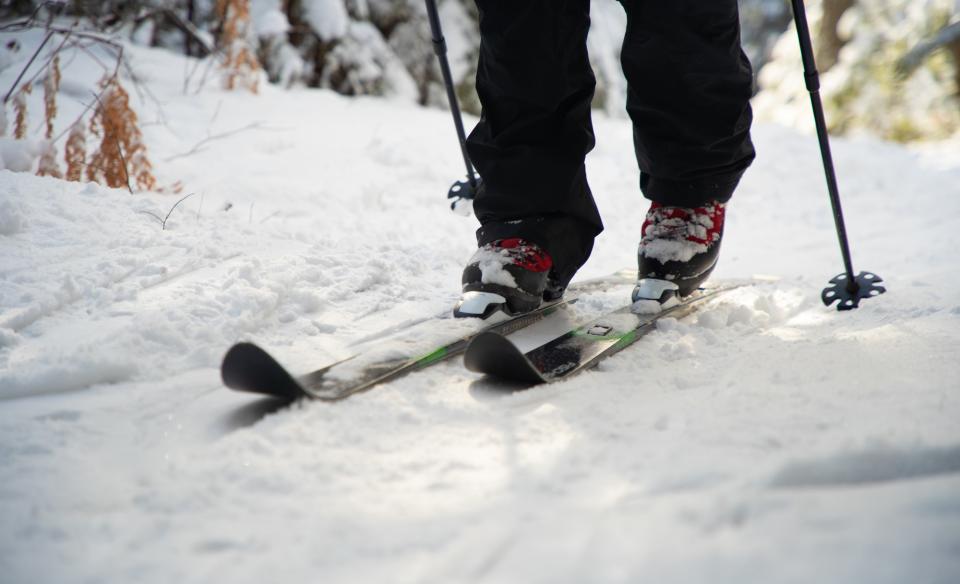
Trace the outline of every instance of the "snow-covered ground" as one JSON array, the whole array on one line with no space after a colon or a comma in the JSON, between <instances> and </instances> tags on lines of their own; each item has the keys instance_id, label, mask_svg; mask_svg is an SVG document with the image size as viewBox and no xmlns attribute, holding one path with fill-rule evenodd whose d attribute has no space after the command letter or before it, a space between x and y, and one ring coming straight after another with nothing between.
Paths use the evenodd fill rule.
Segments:
<instances>
[{"instance_id":1,"label":"snow-covered ground","mask_svg":"<svg viewBox=\"0 0 960 584\"><path fill-rule=\"evenodd\" d=\"M730 207L724 251L716 279L772 275L780 279L733 293L686 321L665 320L658 331L594 371L553 386L511 392L466 371L455 360L336 404L305 403L282 409L221 387L217 367L224 350L237 339L255 339L299 372L350 355L352 343L405 321L447 310L457 295L460 269L473 250L474 221L450 214L443 195L461 168L448 113L383 100L342 98L327 92L264 88L260 97L211 89L183 95L184 61L162 51L130 50L152 98L136 101L152 158L164 185L182 180L190 196L159 225L179 195L141 194L0 170L0 568L3 582L288 582L705 582L956 583L960 572L960 155L866 141L834 143L856 268L880 273L890 292L845 314L821 306L819 291L841 268L815 139L773 126L755 127L759 156ZM639 195L628 121L600 117L588 171L607 226L582 277L599 276L632 264L645 205ZM614 294L576 308L584 313L612 305ZM0 88L11 84L9 68L0 75Z\"/></svg>"}]
</instances>

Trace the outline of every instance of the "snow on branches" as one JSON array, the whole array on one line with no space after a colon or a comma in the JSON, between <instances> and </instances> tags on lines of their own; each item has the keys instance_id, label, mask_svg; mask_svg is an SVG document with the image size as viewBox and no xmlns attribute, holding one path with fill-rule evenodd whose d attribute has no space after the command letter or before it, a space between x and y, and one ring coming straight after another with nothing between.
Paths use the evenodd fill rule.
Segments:
<instances>
[{"instance_id":1,"label":"snow on branches","mask_svg":"<svg viewBox=\"0 0 960 584\"><path fill-rule=\"evenodd\" d=\"M960 132L960 49L953 55L950 50L924 52L922 58L916 58L916 47L927 47L923 43L945 31L960 17L960 6L953 0L880 0L849 2L842 0L809 0L808 9L811 30L820 31L813 44L827 48L831 29L835 32L835 53L817 63L821 69L821 90L830 130L842 134L868 133L885 139L903 142L947 138ZM758 119L809 129L812 123L803 77L795 29L791 27L778 42L771 61L759 72L760 93L753 102ZM834 9L836 4L849 5L840 15ZM818 59L824 56L825 48L818 51Z\"/></svg>"}]
</instances>

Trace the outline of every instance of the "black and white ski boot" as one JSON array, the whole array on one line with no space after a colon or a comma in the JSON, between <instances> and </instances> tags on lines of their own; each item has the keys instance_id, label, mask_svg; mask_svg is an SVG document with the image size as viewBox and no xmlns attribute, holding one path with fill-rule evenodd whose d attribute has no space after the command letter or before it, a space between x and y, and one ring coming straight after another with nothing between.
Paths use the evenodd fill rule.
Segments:
<instances>
[{"instance_id":1,"label":"black and white ski boot","mask_svg":"<svg viewBox=\"0 0 960 584\"><path fill-rule=\"evenodd\" d=\"M707 279L717 263L723 231L725 203L713 202L700 207L690 208L666 206L654 202L648 211L642 227L642 237L638 251L638 282L632 294L632 299L638 308L646 305L667 306L692 293Z\"/></svg>"},{"instance_id":2,"label":"black and white ski boot","mask_svg":"<svg viewBox=\"0 0 960 584\"><path fill-rule=\"evenodd\" d=\"M512 316L535 310L544 300L551 301L560 298L564 290L551 277L552 260L549 254L537 245L518 238L512 238L493 241L480 247L469 261L462 275L463 295L454 310L455 317L472 317L487 318L498 311L502 311Z\"/></svg>"}]
</instances>

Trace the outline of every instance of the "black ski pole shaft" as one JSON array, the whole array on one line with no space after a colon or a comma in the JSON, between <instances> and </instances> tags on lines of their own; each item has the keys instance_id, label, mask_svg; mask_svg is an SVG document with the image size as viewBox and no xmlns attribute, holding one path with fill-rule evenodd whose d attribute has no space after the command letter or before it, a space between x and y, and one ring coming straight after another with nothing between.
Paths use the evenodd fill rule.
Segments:
<instances>
[{"instance_id":1,"label":"black ski pole shaft","mask_svg":"<svg viewBox=\"0 0 960 584\"><path fill-rule=\"evenodd\" d=\"M791 0L803 63L806 88L810 95L811 102L835 224L845 268L845 273L837 276L830 280L830 285L821 292L821 300L828 306L837 301L837 310L850 310L858 307L861 299L868 298L884 293L886 289L879 285L883 280L875 274L866 272L854 275L849 244L844 222L836 176L829 145L829 139L822 102L819 93L820 85L811 38L804 7L803 0Z\"/></svg>"},{"instance_id":2,"label":"black ski pole shaft","mask_svg":"<svg viewBox=\"0 0 960 584\"><path fill-rule=\"evenodd\" d=\"M833 214L847 278L846 288L852 293L857 291L858 286L853 269L851 255L841 205L835 170L832 159L823 107L819 92L820 87L819 76L816 66L810 33L805 12L803 0L791 0L800 47L806 87L810 97Z\"/></svg>"},{"instance_id":3,"label":"black ski pole shaft","mask_svg":"<svg viewBox=\"0 0 960 584\"><path fill-rule=\"evenodd\" d=\"M432 35L432 39L434 50L438 58L450 108L456 129L462 154L467 172L467 179L471 187L475 190L477 186L476 182L475 173L466 148L466 135L447 56L447 46L443 35L437 7L436 0L425 0L427 13Z\"/></svg>"}]
</instances>

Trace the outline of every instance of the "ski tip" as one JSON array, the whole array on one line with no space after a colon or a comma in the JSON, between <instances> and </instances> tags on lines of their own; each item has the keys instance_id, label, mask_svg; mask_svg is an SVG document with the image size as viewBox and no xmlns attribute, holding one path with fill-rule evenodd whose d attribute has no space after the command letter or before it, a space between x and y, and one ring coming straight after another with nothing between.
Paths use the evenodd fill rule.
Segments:
<instances>
[{"instance_id":1,"label":"ski tip","mask_svg":"<svg viewBox=\"0 0 960 584\"><path fill-rule=\"evenodd\" d=\"M292 401L304 395L303 390L287 371L271 356L256 344L248 342L240 342L232 346L225 355L221 365L221 377L224 385L232 389L266 395Z\"/></svg>"},{"instance_id":2,"label":"ski tip","mask_svg":"<svg viewBox=\"0 0 960 584\"><path fill-rule=\"evenodd\" d=\"M546 382L543 377L521 351L510 340L499 334L491 332L485 332L477 335L469 344L464 355L464 365L470 371L507 379L535 384Z\"/></svg>"}]
</instances>

